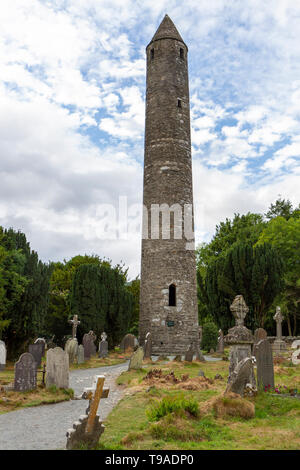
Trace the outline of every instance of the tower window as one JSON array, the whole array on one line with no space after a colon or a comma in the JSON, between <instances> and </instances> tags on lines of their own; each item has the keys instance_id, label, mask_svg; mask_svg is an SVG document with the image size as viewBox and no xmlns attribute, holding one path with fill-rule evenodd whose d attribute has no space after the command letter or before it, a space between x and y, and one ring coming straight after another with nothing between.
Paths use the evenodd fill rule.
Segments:
<instances>
[{"instance_id":1,"label":"tower window","mask_svg":"<svg viewBox=\"0 0 300 470\"><path fill-rule=\"evenodd\" d=\"M184 52L183 48L180 48L180 58L183 59L184 57Z\"/></svg>"},{"instance_id":2,"label":"tower window","mask_svg":"<svg viewBox=\"0 0 300 470\"><path fill-rule=\"evenodd\" d=\"M172 283L169 287L169 306L176 306L176 286L173 284Z\"/></svg>"},{"instance_id":3,"label":"tower window","mask_svg":"<svg viewBox=\"0 0 300 470\"><path fill-rule=\"evenodd\" d=\"M178 108L181 108L182 107L181 103L181 99L179 99L178 98L177 103Z\"/></svg>"},{"instance_id":4,"label":"tower window","mask_svg":"<svg viewBox=\"0 0 300 470\"><path fill-rule=\"evenodd\" d=\"M152 47L151 52L151 56L150 54L151 59L154 59L154 50Z\"/></svg>"}]
</instances>

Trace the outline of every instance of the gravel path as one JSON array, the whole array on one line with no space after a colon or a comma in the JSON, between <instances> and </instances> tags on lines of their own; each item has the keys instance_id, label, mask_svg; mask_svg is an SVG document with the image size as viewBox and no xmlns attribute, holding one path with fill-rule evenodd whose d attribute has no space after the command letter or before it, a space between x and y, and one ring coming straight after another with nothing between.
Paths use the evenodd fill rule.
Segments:
<instances>
[{"instance_id":1,"label":"gravel path","mask_svg":"<svg viewBox=\"0 0 300 470\"><path fill-rule=\"evenodd\" d=\"M0 450L46 450L65 449L66 443L66 433L67 429L72 428L74 421L78 420L79 416L84 414L88 404L88 400L72 400L55 404L26 408L0 415ZM75 396L81 395L84 387L91 387L94 375L106 375L105 386L111 389L107 398L101 400L98 411L103 421L113 408L123 396L123 391L116 385L115 380L122 372L128 369L128 362L114 366L109 366L98 368L74 370L70 372L70 388L74 388Z\"/></svg>"}]
</instances>

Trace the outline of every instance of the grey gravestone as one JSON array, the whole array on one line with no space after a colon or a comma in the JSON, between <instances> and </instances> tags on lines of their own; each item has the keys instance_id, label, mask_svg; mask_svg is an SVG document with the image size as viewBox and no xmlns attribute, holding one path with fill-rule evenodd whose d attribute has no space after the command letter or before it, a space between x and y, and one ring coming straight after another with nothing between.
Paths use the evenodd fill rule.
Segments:
<instances>
[{"instance_id":1,"label":"grey gravestone","mask_svg":"<svg viewBox=\"0 0 300 470\"><path fill-rule=\"evenodd\" d=\"M274 389L274 371L273 360L272 347L268 340L264 339L259 341L254 347L254 354L256 359L257 371L257 380L258 388L264 390L265 386L269 386Z\"/></svg>"},{"instance_id":2,"label":"grey gravestone","mask_svg":"<svg viewBox=\"0 0 300 470\"><path fill-rule=\"evenodd\" d=\"M267 339L267 333L263 328L259 328L255 330L254 335L254 344L256 344L261 340Z\"/></svg>"},{"instance_id":3,"label":"grey gravestone","mask_svg":"<svg viewBox=\"0 0 300 470\"><path fill-rule=\"evenodd\" d=\"M17 391L27 391L35 389L37 385L37 364L32 354L27 352L22 354L17 362L16 361L15 367L14 390Z\"/></svg>"},{"instance_id":4,"label":"grey gravestone","mask_svg":"<svg viewBox=\"0 0 300 470\"><path fill-rule=\"evenodd\" d=\"M196 350L196 360L200 361L201 362L206 362L205 358L201 351L199 347L197 347Z\"/></svg>"},{"instance_id":5,"label":"grey gravestone","mask_svg":"<svg viewBox=\"0 0 300 470\"><path fill-rule=\"evenodd\" d=\"M57 388L69 388L69 358L68 353L61 348L57 347L52 349L48 350L47 354L46 373L46 388L48 388L54 384Z\"/></svg>"},{"instance_id":6,"label":"grey gravestone","mask_svg":"<svg viewBox=\"0 0 300 470\"><path fill-rule=\"evenodd\" d=\"M99 352L98 357L101 358L107 357L108 353L108 347L107 336L105 332L104 331L101 335L101 340L99 344Z\"/></svg>"},{"instance_id":7,"label":"grey gravestone","mask_svg":"<svg viewBox=\"0 0 300 470\"><path fill-rule=\"evenodd\" d=\"M42 356L44 356L46 347L46 342L44 338L37 338L34 342L34 344L41 344L42 346Z\"/></svg>"},{"instance_id":8,"label":"grey gravestone","mask_svg":"<svg viewBox=\"0 0 300 470\"><path fill-rule=\"evenodd\" d=\"M284 341L282 339L282 322L284 318L281 312L281 310L279 306L276 307L276 312L273 318L276 322L276 339L273 344L273 351L274 351L276 355L280 355L281 352L286 350L286 345Z\"/></svg>"},{"instance_id":9,"label":"grey gravestone","mask_svg":"<svg viewBox=\"0 0 300 470\"><path fill-rule=\"evenodd\" d=\"M236 325L228 331L228 333L224 338L225 344L230 345L230 353L229 358L230 362L229 367L229 372L228 383L230 383L234 376L234 373L238 365L241 361L252 357L252 347L254 340L254 338L250 330L244 326L244 320L249 309L244 300L242 295L237 295L230 307L234 317ZM254 387L256 383L253 368L252 366L252 377L249 383Z\"/></svg>"},{"instance_id":10,"label":"grey gravestone","mask_svg":"<svg viewBox=\"0 0 300 470\"><path fill-rule=\"evenodd\" d=\"M190 345L190 346L188 350L185 355L185 361L190 362L194 361L193 360L194 353L194 349L193 345Z\"/></svg>"},{"instance_id":11,"label":"grey gravestone","mask_svg":"<svg viewBox=\"0 0 300 470\"><path fill-rule=\"evenodd\" d=\"M237 393L243 397L246 385L250 384L253 386L252 378L254 374L253 371L253 366L251 358L246 358L239 362L234 371L229 382L226 387L225 394L229 392Z\"/></svg>"},{"instance_id":12,"label":"grey gravestone","mask_svg":"<svg viewBox=\"0 0 300 470\"><path fill-rule=\"evenodd\" d=\"M68 339L65 345L65 351L68 353L69 357L69 364L73 364L75 361L76 356L77 358L78 347L78 343L77 338L72 338Z\"/></svg>"},{"instance_id":13,"label":"grey gravestone","mask_svg":"<svg viewBox=\"0 0 300 470\"><path fill-rule=\"evenodd\" d=\"M293 352L292 357L292 362L295 366L296 365L300 364L300 348L298 349L297 350Z\"/></svg>"},{"instance_id":14,"label":"grey gravestone","mask_svg":"<svg viewBox=\"0 0 300 470\"><path fill-rule=\"evenodd\" d=\"M132 352L137 344L137 340L135 336L131 334L127 334L127 336L126 334L121 342L120 347L120 349L124 352L128 351L126 350L132 350Z\"/></svg>"},{"instance_id":15,"label":"grey gravestone","mask_svg":"<svg viewBox=\"0 0 300 470\"><path fill-rule=\"evenodd\" d=\"M41 365L41 361L43 354L43 345L40 343L37 343L29 345L28 350L28 351L34 358L37 364L37 368L39 368Z\"/></svg>"},{"instance_id":16,"label":"grey gravestone","mask_svg":"<svg viewBox=\"0 0 300 470\"><path fill-rule=\"evenodd\" d=\"M94 335L93 331L89 331L91 332L87 333L83 336L83 340L82 340L84 348L84 356L85 360L87 360L91 358L91 356L96 354L96 348L94 342L96 338L95 333Z\"/></svg>"},{"instance_id":17,"label":"grey gravestone","mask_svg":"<svg viewBox=\"0 0 300 470\"><path fill-rule=\"evenodd\" d=\"M6 361L6 357L7 353L6 348L4 341L0 340L0 371L5 369Z\"/></svg>"},{"instance_id":18,"label":"grey gravestone","mask_svg":"<svg viewBox=\"0 0 300 470\"><path fill-rule=\"evenodd\" d=\"M144 359L149 359L151 358L152 348L152 339L151 334L149 331L146 335L144 346Z\"/></svg>"},{"instance_id":19,"label":"grey gravestone","mask_svg":"<svg viewBox=\"0 0 300 470\"><path fill-rule=\"evenodd\" d=\"M222 330L220 328L219 333L218 339L217 352L220 353L224 353L224 335Z\"/></svg>"},{"instance_id":20,"label":"grey gravestone","mask_svg":"<svg viewBox=\"0 0 300 470\"><path fill-rule=\"evenodd\" d=\"M291 345L291 349L298 349L300 346L300 340L296 340L294 341L293 341Z\"/></svg>"},{"instance_id":21,"label":"grey gravestone","mask_svg":"<svg viewBox=\"0 0 300 470\"><path fill-rule=\"evenodd\" d=\"M85 362L84 359L84 349L83 345L79 345L78 347L77 356L77 363L80 364L84 363Z\"/></svg>"},{"instance_id":22,"label":"grey gravestone","mask_svg":"<svg viewBox=\"0 0 300 470\"><path fill-rule=\"evenodd\" d=\"M144 355L144 351L142 347L138 347L138 348L133 354L130 359L128 370L135 369L140 369L142 366L143 359Z\"/></svg>"}]
</instances>

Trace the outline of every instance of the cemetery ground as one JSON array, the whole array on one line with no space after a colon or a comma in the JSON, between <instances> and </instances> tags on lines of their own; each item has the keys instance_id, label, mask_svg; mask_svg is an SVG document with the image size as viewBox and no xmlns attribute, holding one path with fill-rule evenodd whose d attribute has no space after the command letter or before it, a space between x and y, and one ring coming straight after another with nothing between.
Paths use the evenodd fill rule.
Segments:
<instances>
[{"instance_id":1,"label":"cemetery ground","mask_svg":"<svg viewBox=\"0 0 300 470\"><path fill-rule=\"evenodd\" d=\"M300 450L300 399L293 397L283 397L273 392L259 391L256 396L242 398L234 394L224 397L228 374L228 361L222 360L217 362L170 362L162 361L153 363L144 361L142 369L123 372L116 382L126 388L124 396L105 421L105 430L99 442L98 449L131 450L141 449L150 450ZM275 362L275 387L281 385L283 390L300 389L300 365L296 366L287 360L283 359ZM200 370L204 372L204 376L198 376Z\"/></svg>"},{"instance_id":2,"label":"cemetery ground","mask_svg":"<svg viewBox=\"0 0 300 470\"><path fill-rule=\"evenodd\" d=\"M14 371L14 362L7 362L5 369L0 372L0 414L6 413L17 409L35 406L46 405L70 400L74 397L74 393L72 389L60 389L54 386L46 389L42 382L42 369L47 360L43 357L41 366L37 376L37 387L35 390L23 392L5 389L9 384L13 385L15 372ZM104 358L92 357L81 364L70 364L70 371L80 369L90 369L121 364L130 358L131 353L120 353L118 350L110 351L108 356Z\"/></svg>"}]
</instances>

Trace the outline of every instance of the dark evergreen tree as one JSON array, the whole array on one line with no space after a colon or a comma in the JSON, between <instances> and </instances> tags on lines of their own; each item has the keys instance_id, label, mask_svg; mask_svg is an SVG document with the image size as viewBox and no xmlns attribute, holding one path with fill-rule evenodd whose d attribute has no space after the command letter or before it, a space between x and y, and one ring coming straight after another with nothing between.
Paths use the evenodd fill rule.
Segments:
<instances>
[{"instance_id":1,"label":"dark evergreen tree","mask_svg":"<svg viewBox=\"0 0 300 470\"><path fill-rule=\"evenodd\" d=\"M133 312L133 296L126 288L124 276L119 271L119 267L113 268L104 264L100 265L90 264L83 264L78 267L74 276L70 296L71 315L77 314L81 322L77 332L82 335L92 329L99 339L101 333L105 330L108 336L110 347L118 343L124 334L128 332Z\"/></svg>"},{"instance_id":2,"label":"dark evergreen tree","mask_svg":"<svg viewBox=\"0 0 300 470\"><path fill-rule=\"evenodd\" d=\"M268 312L276 295L283 289L284 285L283 278L283 263L281 258L275 249L269 244L260 245L255 248L249 243L236 243L226 255L219 258L208 267L206 279L206 287L208 303L208 308L217 325L224 330L226 330L234 325L234 319L229 308L235 296L239 294L242 294L249 308L249 312L246 318L246 326L252 329L259 327L264 327Z\"/></svg>"},{"instance_id":3,"label":"dark evergreen tree","mask_svg":"<svg viewBox=\"0 0 300 470\"><path fill-rule=\"evenodd\" d=\"M44 333L44 322L48 303L49 287L49 283L51 272L51 266L40 261L36 252L31 251L29 243L27 242L25 234L19 231L17 232L12 229L2 230L0 243L7 253L2 262L1 270L4 283L5 296L4 301L4 312L3 317L8 323L2 335L7 345L9 358L16 358L20 352L24 352L28 344L35 337Z\"/></svg>"}]
</instances>

